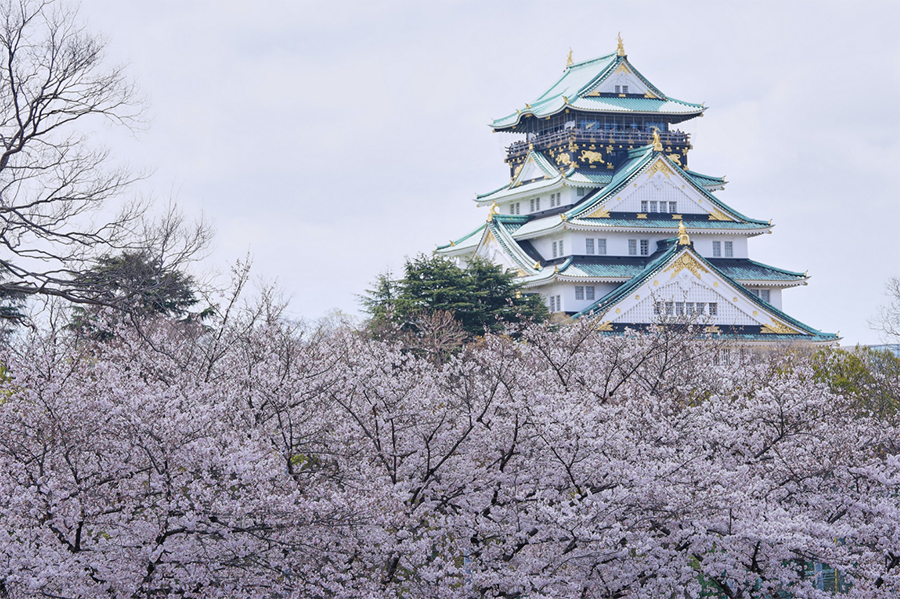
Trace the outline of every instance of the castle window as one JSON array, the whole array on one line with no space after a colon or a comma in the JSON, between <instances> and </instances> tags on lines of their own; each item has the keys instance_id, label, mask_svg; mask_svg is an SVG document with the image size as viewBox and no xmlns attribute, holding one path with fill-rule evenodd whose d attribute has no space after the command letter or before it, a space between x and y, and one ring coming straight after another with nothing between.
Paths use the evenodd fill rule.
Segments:
<instances>
[{"instance_id":1,"label":"castle window","mask_svg":"<svg viewBox=\"0 0 900 599\"><path fill-rule=\"evenodd\" d=\"M765 302L770 303L770 290L768 289L761 289L760 292L760 296Z\"/></svg>"},{"instance_id":2,"label":"castle window","mask_svg":"<svg viewBox=\"0 0 900 599\"><path fill-rule=\"evenodd\" d=\"M556 311L555 300L555 296L550 296L549 299L549 310L552 312Z\"/></svg>"},{"instance_id":3,"label":"castle window","mask_svg":"<svg viewBox=\"0 0 900 599\"><path fill-rule=\"evenodd\" d=\"M563 240L559 240L558 245L559 243L559 255L562 256L564 252L563 249Z\"/></svg>"},{"instance_id":4,"label":"castle window","mask_svg":"<svg viewBox=\"0 0 900 599\"><path fill-rule=\"evenodd\" d=\"M622 93L627 94L628 92L628 86L626 85L624 86L622 86Z\"/></svg>"},{"instance_id":5,"label":"castle window","mask_svg":"<svg viewBox=\"0 0 900 599\"><path fill-rule=\"evenodd\" d=\"M595 287L593 286L586 286L585 289L585 298L590 301L593 301L595 298Z\"/></svg>"},{"instance_id":6,"label":"castle window","mask_svg":"<svg viewBox=\"0 0 900 599\"><path fill-rule=\"evenodd\" d=\"M621 93L621 86L617 85L615 87L615 93Z\"/></svg>"},{"instance_id":7,"label":"castle window","mask_svg":"<svg viewBox=\"0 0 900 599\"><path fill-rule=\"evenodd\" d=\"M664 213L668 212L667 211L667 203L663 201L659 201L659 212Z\"/></svg>"},{"instance_id":8,"label":"castle window","mask_svg":"<svg viewBox=\"0 0 900 599\"><path fill-rule=\"evenodd\" d=\"M675 302L675 314L679 316L684 315L684 302Z\"/></svg>"},{"instance_id":9,"label":"castle window","mask_svg":"<svg viewBox=\"0 0 900 599\"><path fill-rule=\"evenodd\" d=\"M668 202L669 208L669 212L672 213L676 213L677 211L677 202Z\"/></svg>"},{"instance_id":10,"label":"castle window","mask_svg":"<svg viewBox=\"0 0 900 599\"><path fill-rule=\"evenodd\" d=\"M733 257L733 242L729 241L725 241L724 244L724 253L725 257Z\"/></svg>"},{"instance_id":11,"label":"castle window","mask_svg":"<svg viewBox=\"0 0 900 599\"><path fill-rule=\"evenodd\" d=\"M640 255L645 256L649 255L649 240L643 239L644 240L640 240Z\"/></svg>"},{"instance_id":12,"label":"castle window","mask_svg":"<svg viewBox=\"0 0 900 599\"><path fill-rule=\"evenodd\" d=\"M661 308L662 302L654 302L653 305L653 311L654 315L659 315L661 312Z\"/></svg>"},{"instance_id":13,"label":"castle window","mask_svg":"<svg viewBox=\"0 0 900 599\"><path fill-rule=\"evenodd\" d=\"M584 188L577 188L576 191L577 196L581 197L584 196L587 190Z\"/></svg>"},{"instance_id":14,"label":"castle window","mask_svg":"<svg viewBox=\"0 0 900 599\"><path fill-rule=\"evenodd\" d=\"M713 257L721 257L721 242L719 241L713 241L712 243L713 253Z\"/></svg>"},{"instance_id":15,"label":"castle window","mask_svg":"<svg viewBox=\"0 0 900 599\"><path fill-rule=\"evenodd\" d=\"M606 255L607 249L606 238L597 239L597 255Z\"/></svg>"},{"instance_id":16,"label":"castle window","mask_svg":"<svg viewBox=\"0 0 900 599\"><path fill-rule=\"evenodd\" d=\"M650 212L657 212L657 202L655 201L651 201L650 204Z\"/></svg>"},{"instance_id":17,"label":"castle window","mask_svg":"<svg viewBox=\"0 0 900 599\"><path fill-rule=\"evenodd\" d=\"M704 311L706 304L702 302L699 302L695 304L696 308L696 313L700 315L704 314Z\"/></svg>"},{"instance_id":18,"label":"castle window","mask_svg":"<svg viewBox=\"0 0 900 599\"><path fill-rule=\"evenodd\" d=\"M562 311L561 304L561 297L560 295L556 295L556 307L557 311Z\"/></svg>"},{"instance_id":19,"label":"castle window","mask_svg":"<svg viewBox=\"0 0 900 599\"><path fill-rule=\"evenodd\" d=\"M530 202L530 212L535 212L535 199L531 199Z\"/></svg>"},{"instance_id":20,"label":"castle window","mask_svg":"<svg viewBox=\"0 0 900 599\"><path fill-rule=\"evenodd\" d=\"M641 212L645 212L644 213L648 212L648 202L646 201L641 201Z\"/></svg>"},{"instance_id":21,"label":"castle window","mask_svg":"<svg viewBox=\"0 0 900 599\"><path fill-rule=\"evenodd\" d=\"M674 311L673 310L674 306L674 302L665 302L665 311L666 315L673 315Z\"/></svg>"},{"instance_id":22,"label":"castle window","mask_svg":"<svg viewBox=\"0 0 900 599\"><path fill-rule=\"evenodd\" d=\"M540 211L541 209L540 204L541 198L539 197L535 199L535 211Z\"/></svg>"},{"instance_id":23,"label":"castle window","mask_svg":"<svg viewBox=\"0 0 900 599\"><path fill-rule=\"evenodd\" d=\"M692 302L686 302L685 305L685 311L686 315L693 315L694 311L694 303Z\"/></svg>"},{"instance_id":24,"label":"castle window","mask_svg":"<svg viewBox=\"0 0 900 599\"><path fill-rule=\"evenodd\" d=\"M584 300L584 287L582 286L575 286L575 299L578 300Z\"/></svg>"},{"instance_id":25,"label":"castle window","mask_svg":"<svg viewBox=\"0 0 900 599\"><path fill-rule=\"evenodd\" d=\"M628 242L628 255L637 255L637 240L633 239L629 239Z\"/></svg>"},{"instance_id":26,"label":"castle window","mask_svg":"<svg viewBox=\"0 0 900 599\"><path fill-rule=\"evenodd\" d=\"M595 251L594 248L594 239L592 238L587 238L585 241L585 248L586 254L591 255L593 255Z\"/></svg>"},{"instance_id":27,"label":"castle window","mask_svg":"<svg viewBox=\"0 0 900 599\"><path fill-rule=\"evenodd\" d=\"M709 311L709 315L712 316L716 316L717 314L717 302L710 302L708 305Z\"/></svg>"}]
</instances>

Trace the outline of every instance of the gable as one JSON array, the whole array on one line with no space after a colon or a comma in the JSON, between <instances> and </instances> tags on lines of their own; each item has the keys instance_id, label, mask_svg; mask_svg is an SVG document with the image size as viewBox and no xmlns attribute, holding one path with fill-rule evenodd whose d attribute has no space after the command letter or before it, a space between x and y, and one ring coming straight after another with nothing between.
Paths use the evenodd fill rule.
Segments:
<instances>
[{"instance_id":1,"label":"gable","mask_svg":"<svg viewBox=\"0 0 900 599\"><path fill-rule=\"evenodd\" d=\"M515 182L511 187L517 186L532 180L548 178L548 175L542 167L536 161L533 154L530 153L525 163L516 171Z\"/></svg>"},{"instance_id":2,"label":"gable","mask_svg":"<svg viewBox=\"0 0 900 599\"><path fill-rule=\"evenodd\" d=\"M527 273L516 262L503 247L496 238L490 228L486 228L483 236L474 253L474 255L484 258L492 263L517 272L519 276L525 276Z\"/></svg>"},{"instance_id":3,"label":"gable","mask_svg":"<svg viewBox=\"0 0 900 599\"><path fill-rule=\"evenodd\" d=\"M655 211L672 213L670 201L676 203L676 214L704 214L709 216L710 220L721 220L730 221L735 220L719 209L663 158L659 156L645 172L636 177L625 187L605 203L604 210L608 211L641 213L653 210L650 202L666 202L666 210L659 208Z\"/></svg>"},{"instance_id":4,"label":"gable","mask_svg":"<svg viewBox=\"0 0 900 599\"><path fill-rule=\"evenodd\" d=\"M586 94L587 97L596 96L603 94L617 94L621 93L634 94L640 94L652 98L658 98L637 75L633 71L630 67L627 62L621 62L613 72L596 87ZM623 90L627 86L627 92Z\"/></svg>"},{"instance_id":5,"label":"gable","mask_svg":"<svg viewBox=\"0 0 900 599\"><path fill-rule=\"evenodd\" d=\"M629 292L628 296L611 306L603 318L604 322L636 324L647 324L659 321L665 314L670 301L674 310L676 302L691 303L695 308L702 303L704 307L703 316L697 315L699 322L720 323L739 326L760 326L762 333L806 334L778 317L750 299L731 282L713 271L688 250L682 252L654 276L649 277L639 286ZM716 304L716 316L709 315L709 304Z\"/></svg>"}]
</instances>

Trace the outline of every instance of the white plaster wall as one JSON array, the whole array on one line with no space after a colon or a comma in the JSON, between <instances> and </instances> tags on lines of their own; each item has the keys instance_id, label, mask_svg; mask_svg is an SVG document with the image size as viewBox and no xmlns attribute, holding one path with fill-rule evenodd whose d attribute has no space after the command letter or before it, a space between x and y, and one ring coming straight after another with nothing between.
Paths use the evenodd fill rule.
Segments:
<instances>
[{"instance_id":1,"label":"white plaster wall","mask_svg":"<svg viewBox=\"0 0 900 599\"><path fill-rule=\"evenodd\" d=\"M713 241L733 241L734 258L748 258L748 245L746 237L733 235L716 235L695 235L690 237L694 245L694 249L702 256L708 258L713 258ZM722 245L722 254L721 258L725 258L724 253L724 242Z\"/></svg>"},{"instance_id":2,"label":"white plaster wall","mask_svg":"<svg viewBox=\"0 0 900 599\"><path fill-rule=\"evenodd\" d=\"M620 285L618 284L604 283L578 283L579 286L593 285L595 288L595 300L575 300L575 289L576 283L565 282L567 283L556 283L546 287L541 287L540 292L544 299L544 303L549 309L550 303L550 296L559 294L563 312L576 312L584 309L612 291Z\"/></svg>"}]
</instances>

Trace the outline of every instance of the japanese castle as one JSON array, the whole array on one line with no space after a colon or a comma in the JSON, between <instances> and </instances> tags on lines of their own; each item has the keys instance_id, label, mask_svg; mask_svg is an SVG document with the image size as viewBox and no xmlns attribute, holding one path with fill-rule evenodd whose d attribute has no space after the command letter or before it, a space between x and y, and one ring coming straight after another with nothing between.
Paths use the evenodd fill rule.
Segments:
<instances>
[{"instance_id":1,"label":"japanese castle","mask_svg":"<svg viewBox=\"0 0 900 599\"><path fill-rule=\"evenodd\" d=\"M690 318L704 324L706 332L731 336L752 344L785 341L831 344L839 337L816 330L782 313L782 290L807 284L807 274L766 265L749 259L748 239L772 232L771 221L752 219L720 201L713 193L727 185L724 178L701 174L689 168L690 136L677 128L678 123L703 115L705 106L671 98L647 80L627 59L620 36L616 53L575 64L570 53L563 76L538 98L491 124L494 131L525 136L507 147L510 181L495 191L476 196L477 205L489 208L485 224L435 251L464 264L476 255L515 271L526 292L542 295L551 311L575 318L594 316L601 331L618 332L671 319Z\"/></svg>"}]
</instances>

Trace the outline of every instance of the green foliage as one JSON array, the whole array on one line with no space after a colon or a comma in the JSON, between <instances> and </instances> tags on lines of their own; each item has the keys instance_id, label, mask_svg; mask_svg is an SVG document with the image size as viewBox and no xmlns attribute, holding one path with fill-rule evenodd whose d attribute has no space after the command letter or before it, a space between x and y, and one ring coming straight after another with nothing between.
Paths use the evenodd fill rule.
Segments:
<instances>
[{"instance_id":1,"label":"green foliage","mask_svg":"<svg viewBox=\"0 0 900 599\"><path fill-rule=\"evenodd\" d=\"M831 391L854 399L857 409L862 413L871 414L882 418L895 417L900 413L900 360L890 352L857 346L853 351L841 349L827 349L818 351L813 358L814 378L818 382L827 384Z\"/></svg>"},{"instance_id":2,"label":"green foliage","mask_svg":"<svg viewBox=\"0 0 900 599\"><path fill-rule=\"evenodd\" d=\"M500 331L506 324L530 320L541 322L550 316L539 296L521 294L521 286L514 281L515 274L477 257L464 269L443 257L419 255L414 259L407 260L404 267L404 278L392 281L389 274L380 275L371 289L361 297L361 302L372 323L379 325L393 323L403 327L417 315L444 312L452 314L467 334L475 336L484 334L485 330Z\"/></svg>"},{"instance_id":3,"label":"green foliage","mask_svg":"<svg viewBox=\"0 0 900 599\"><path fill-rule=\"evenodd\" d=\"M161 268L154 260L139 252L127 252L117 256L108 256L100 258L95 266L78 277L78 284L93 288L106 303L120 306L128 311L144 315L185 316L190 307L194 306L198 301L195 294L193 278L179 271Z\"/></svg>"}]
</instances>

